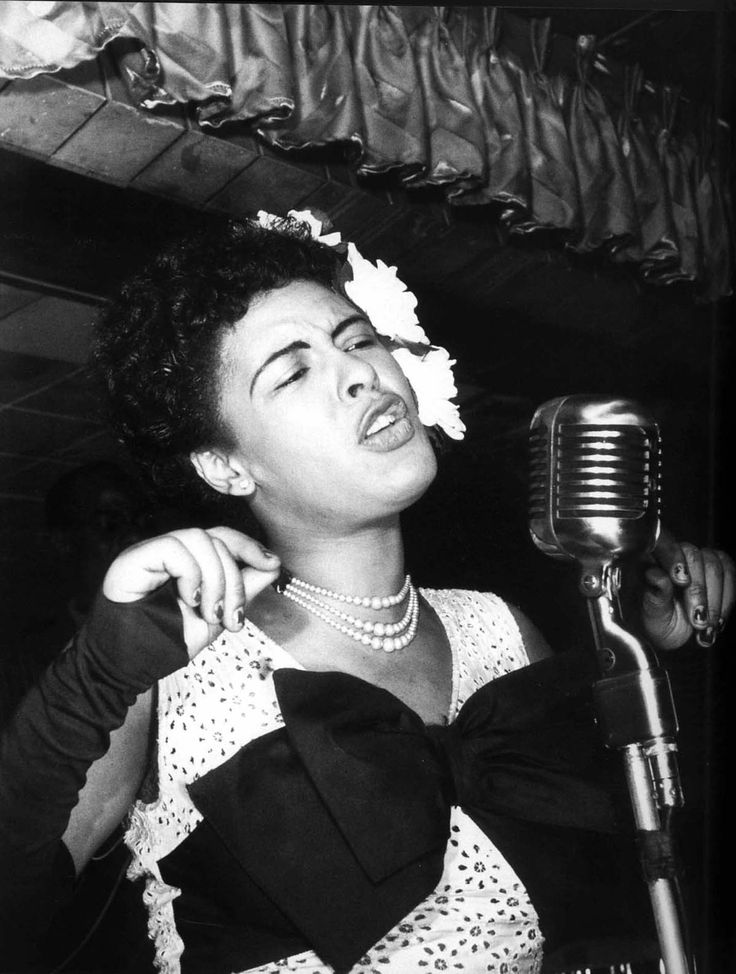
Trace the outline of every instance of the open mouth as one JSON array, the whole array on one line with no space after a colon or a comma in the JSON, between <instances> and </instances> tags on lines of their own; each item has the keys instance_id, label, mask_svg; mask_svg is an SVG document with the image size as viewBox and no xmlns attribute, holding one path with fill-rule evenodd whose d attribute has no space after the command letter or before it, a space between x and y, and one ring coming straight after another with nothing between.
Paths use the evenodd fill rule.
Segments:
<instances>
[{"instance_id":1,"label":"open mouth","mask_svg":"<svg viewBox=\"0 0 736 974\"><path fill-rule=\"evenodd\" d=\"M388 427L393 425L396 421L396 416L389 414L383 414L375 419L371 424L365 434L365 438L368 438Z\"/></svg>"},{"instance_id":2,"label":"open mouth","mask_svg":"<svg viewBox=\"0 0 736 974\"><path fill-rule=\"evenodd\" d=\"M365 447L382 452L398 448L413 437L415 430L405 402L398 395L386 395L378 403L368 410L361 423L359 441Z\"/></svg>"},{"instance_id":3,"label":"open mouth","mask_svg":"<svg viewBox=\"0 0 736 974\"><path fill-rule=\"evenodd\" d=\"M380 433L384 430L394 425L406 416L407 412L404 402L398 396L388 396L371 409L363 419L360 440L366 441Z\"/></svg>"}]
</instances>

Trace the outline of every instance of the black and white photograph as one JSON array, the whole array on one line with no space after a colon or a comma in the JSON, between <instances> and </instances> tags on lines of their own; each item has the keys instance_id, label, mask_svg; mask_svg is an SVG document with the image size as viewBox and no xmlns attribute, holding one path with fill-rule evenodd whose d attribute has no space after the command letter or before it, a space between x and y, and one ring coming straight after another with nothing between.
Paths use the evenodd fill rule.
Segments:
<instances>
[{"instance_id":1,"label":"black and white photograph","mask_svg":"<svg viewBox=\"0 0 736 974\"><path fill-rule=\"evenodd\" d=\"M733 180L736 13L732 2L418 5L5 1L0 18L0 974L728 974L734 968L733 669L736 575L733 503L734 247Z\"/></svg>"}]
</instances>

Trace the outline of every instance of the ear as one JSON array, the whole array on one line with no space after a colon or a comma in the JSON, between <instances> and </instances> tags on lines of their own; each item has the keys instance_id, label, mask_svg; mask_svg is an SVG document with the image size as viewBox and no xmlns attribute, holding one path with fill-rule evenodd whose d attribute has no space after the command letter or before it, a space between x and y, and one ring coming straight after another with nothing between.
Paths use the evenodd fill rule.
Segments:
<instances>
[{"instance_id":1,"label":"ear","mask_svg":"<svg viewBox=\"0 0 736 974\"><path fill-rule=\"evenodd\" d=\"M190 453L190 459L198 475L208 484L220 493L235 496L251 496L255 491L256 487L255 482L242 462L228 455L215 451L202 451Z\"/></svg>"}]
</instances>

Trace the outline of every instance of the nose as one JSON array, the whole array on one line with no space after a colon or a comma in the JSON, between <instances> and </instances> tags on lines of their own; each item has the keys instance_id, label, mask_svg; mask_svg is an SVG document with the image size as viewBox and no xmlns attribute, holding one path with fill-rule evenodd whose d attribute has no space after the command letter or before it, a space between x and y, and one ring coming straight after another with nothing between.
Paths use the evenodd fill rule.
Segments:
<instances>
[{"instance_id":1,"label":"nose","mask_svg":"<svg viewBox=\"0 0 736 974\"><path fill-rule=\"evenodd\" d=\"M379 386L379 377L373 366L368 362L354 354L348 353L343 355L343 359L340 380L340 394L343 399L357 399L363 392L376 390Z\"/></svg>"}]
</instances>

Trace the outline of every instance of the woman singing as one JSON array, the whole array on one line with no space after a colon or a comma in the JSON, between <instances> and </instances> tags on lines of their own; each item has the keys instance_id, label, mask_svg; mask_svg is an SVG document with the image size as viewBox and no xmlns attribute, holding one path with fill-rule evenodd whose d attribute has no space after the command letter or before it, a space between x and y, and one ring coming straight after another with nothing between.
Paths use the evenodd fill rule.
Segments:
<instances>
[{"instance_id":1,"label":"woman singing","mask_svg":"<svg viewBox=\"0 0 736 974\"><path fill-rule=\"evenodd\" d=\"M232 527L180 529L130 547L114 561L86 626L23 702L2 746L4 789L0 810L10 868L4 907L20 962L96 851L124 819L130 878L140 884L158 970L163 972L376 971L540 972L543 957L578 943L634 942L642 934L615 888L621 828L598 776L601 760L584 696L592 677L553 654L530 622L494 594L416 589L405 566L399 515L430 486L437 470L431 427L462 437L447 354L429 344L414 315L414 299L387 267L366 262L305 213L285 219L260 218L174 247L126 287L99 327L95 355L120 437L169 494L199 485L238 502L258 523L266 546ZM727 555L662 538L642 601L643 625L655 648L677 648L697 630L712 638L733 607L733 566Z\"/></svg>"}]
</instances>

